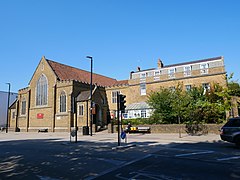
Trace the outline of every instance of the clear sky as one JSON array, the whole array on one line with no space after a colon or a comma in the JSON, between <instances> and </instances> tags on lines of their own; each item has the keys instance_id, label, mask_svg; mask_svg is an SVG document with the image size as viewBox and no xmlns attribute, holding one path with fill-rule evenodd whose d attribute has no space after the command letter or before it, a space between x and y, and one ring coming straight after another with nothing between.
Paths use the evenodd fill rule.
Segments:
<instances>
[{"instance_id":1,"label":"clear sky","mask_svg":"<svg viewBox=\"0 0 240 180\"><path fill-rule=\"evenodd\" d=\"M157 68L157 58L162 59L165 65L220 56L224 56L226 69L229 74L233 72L235 81L240 78L239 68L240 48L240 0L234 0L34 0L0 0L0 91L7 91L8 87L5 83L10 82L12 86L12 91L17 92L17 90L28 86L30 80L42 56L52 60L86 70L90 70L90 61L86 59L87 54L93 56L94 60L93 68L94 72L100 74L121 80L129 78L129 73L136 70L138 65L143 69Z\"/></svg>"}]
</instances>

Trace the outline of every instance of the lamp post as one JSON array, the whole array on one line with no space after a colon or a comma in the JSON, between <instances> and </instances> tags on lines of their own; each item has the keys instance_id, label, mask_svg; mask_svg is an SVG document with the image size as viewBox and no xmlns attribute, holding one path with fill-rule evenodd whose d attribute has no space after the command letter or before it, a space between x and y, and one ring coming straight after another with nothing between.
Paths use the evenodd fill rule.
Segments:
<instances>
[{"instance_id":1,"label":"lamp post","mask_svg":"<svg viewBox=\"0 0 240 180\"><path fill-rule=\"evenodd\" d=\"M92 74L93 74L92 70L93 62L93 58L90 56L86 56L86 58L90 59L91 63L91 68L90 83L90 132L91 130L90 134L92 137L92 133L93 119L93 115L92 110L93 106L92 101Z\"/></svg>"},{"instance_id":2,"label":"lamp post","mask_svg":"<svg viewBox=\"0 0 240 180\"><path fill-rule=\"evenodd\" d=\"M8 113L9 108L10 96L10 92L11 84L10 83L6 83L8 86L8 96L7 109L7 115L6 128L6 133L8 133L8 125L9 111Z\"/></svg>"}]
</instances>

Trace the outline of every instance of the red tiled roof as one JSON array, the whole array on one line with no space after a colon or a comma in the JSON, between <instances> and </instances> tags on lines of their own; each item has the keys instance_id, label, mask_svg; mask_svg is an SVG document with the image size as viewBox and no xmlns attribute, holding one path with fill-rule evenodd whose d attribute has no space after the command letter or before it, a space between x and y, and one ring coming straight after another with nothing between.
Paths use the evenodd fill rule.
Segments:
<instances>
[{"instance_id":1,"label":"red tiled roof","mask_svg":"<svg viewBox=\"0 0 240 180\"><path fill-rule=\"evenodd\" d=\"M117 86L128 85L128 80L121 80L116 82L111 86Z\"/></svg>"},{"instance_id":2,"label":"red tiled roof","mask_svg":"<svg viewBox=\"0 0 240 180\"><path fill-rule=\"evenodd\" d=\"M76 80L81 82L90 84L90 79L91 73L87 71L76 68L70 66L55 62L51 60L46 59L52 69L55 73L56 75L59 80ZM92 83L101 86L111 86L117 83L118 81L115 79L104 76L97 74L93 73L93 76Z\"/></svg>"}]
</instances>

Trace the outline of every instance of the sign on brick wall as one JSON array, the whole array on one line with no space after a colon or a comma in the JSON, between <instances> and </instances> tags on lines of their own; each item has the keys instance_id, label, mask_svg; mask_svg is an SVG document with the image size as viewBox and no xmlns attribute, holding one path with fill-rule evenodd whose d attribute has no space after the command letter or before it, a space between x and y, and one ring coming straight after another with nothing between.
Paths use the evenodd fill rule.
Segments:
<instances>
[{"instance_id":1,"label":"sign on brick wall","mask_svg":"<svg viewBox=\"0 0 240 180\"><path fill-rule=\"evenodd\" d=\"M38 113L37 115L37 119L43 119L44 115L43 113Z\"/></svg>"}]
</instances>

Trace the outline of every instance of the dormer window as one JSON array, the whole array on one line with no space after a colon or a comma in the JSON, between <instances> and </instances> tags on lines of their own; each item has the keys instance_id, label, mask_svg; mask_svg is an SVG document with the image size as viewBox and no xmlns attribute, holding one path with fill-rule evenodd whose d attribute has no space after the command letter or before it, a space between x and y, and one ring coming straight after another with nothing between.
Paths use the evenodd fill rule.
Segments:
<instances>
[{"instance_id":1,"label":"dormer window","mask_svg":"<svg viewBox=\"0 0 240 180\"><path fill-rule=\"evenodd\" d=\"M160 71L159 70L154 72L154 76L159 76L160 75Z\"/></svg>"},{"instance_id":2,"label":"dormer window","mask_svg":"<svg viewBox=\"0 0 240 180\"><path fill-rule=\"evenodd\" d=\"M209 64L207 63L202 63L204 64L200 64L200 73L203 74L208 74L208 72Z\"/></svg>"},{"instance_id":3,"label":"dormer window","mask_svg":"<svg viewBox=\"0 0 240 180\"><path fill-rule=\"evenodd\" d=\"M184 76L191 76L191 68L192 70L191 66L184 66Z\"/></svg>"},{"instance_id":4,"label":"dormer window","mask_svg":"<svg viewBox=\"0 0 240 180\"><path fill-rule=\"evenodd\" d=\"M146 73L141 73L140 76L140 78L146 78Z\"/></svg>"},{"instance_id":5,"label":"dormer window","mask_svg":"<svg viewBox=\"0 0 240 180\"><path fill-rule=\"evenodd\" d=\"M169 69L169 73L168 71L169 75L169 78L175 78L175 76L176 68L173 68Z\"/></svg>"}]
</instances>

